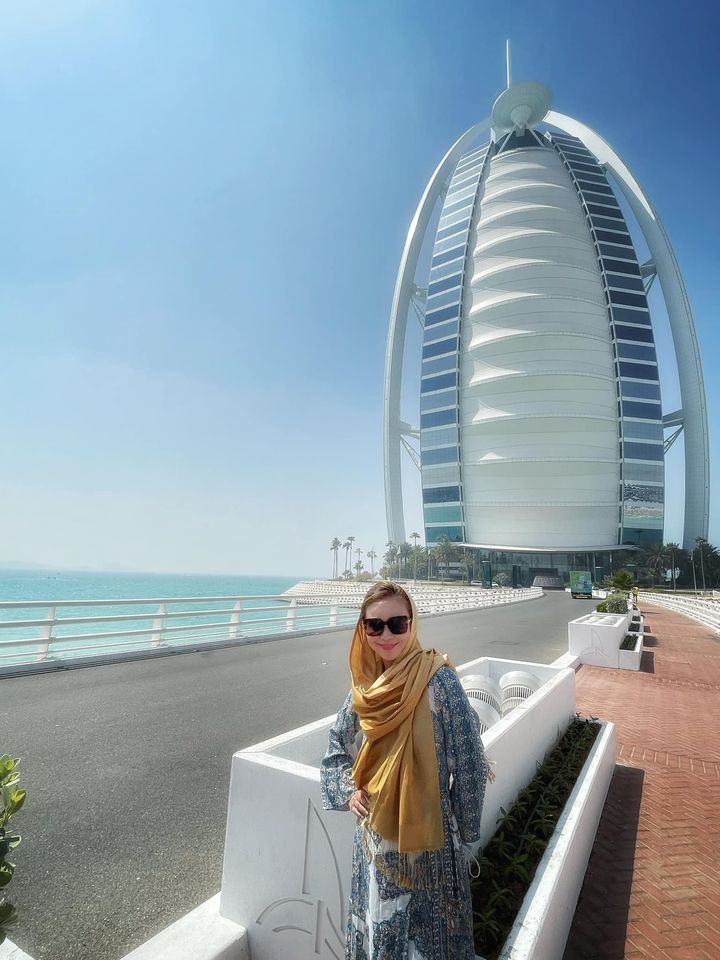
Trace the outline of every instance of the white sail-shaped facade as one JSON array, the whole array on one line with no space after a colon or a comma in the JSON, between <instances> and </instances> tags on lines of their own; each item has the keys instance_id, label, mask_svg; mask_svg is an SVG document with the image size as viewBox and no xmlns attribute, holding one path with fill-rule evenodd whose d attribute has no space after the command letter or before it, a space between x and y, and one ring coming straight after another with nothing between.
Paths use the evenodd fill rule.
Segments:
<instances>
[{"instance_id":1,"label":"white sail-shaped facade","mask_svg":"<svg viewBox=\"0 0 720 960\"><path fill-rule=\"evenodd\" d=\"M460 349L460 428L465 536L472 543L524 548L536 546L570 549L617 544L620 470L617 394L612 343L602 276L588 223L569 173L553 148L536 146L497 154L487 162L478 193L468 247L472 262L466 274Z\"/></svg>"}]
</instances>

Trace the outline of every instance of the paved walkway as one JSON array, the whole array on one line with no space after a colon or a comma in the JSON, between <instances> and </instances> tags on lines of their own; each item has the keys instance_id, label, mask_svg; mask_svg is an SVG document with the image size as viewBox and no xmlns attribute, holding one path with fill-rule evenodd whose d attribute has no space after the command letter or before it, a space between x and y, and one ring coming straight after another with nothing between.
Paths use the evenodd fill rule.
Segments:
<instances>
[{"instance_id":1,"label":"paved walkway","mask_svg":"<svg viewBox=\"0 0 720 960\"><path fill-rule=\"evenodd\" d=\"M720 956L720 643L709 629L667 609L643 605L646 621L643 662L639 673L583 666L577 674L577 710L614 721L618 734L618 764L610 788L563 960L718 960Z\"/></svg>"}]
</instances>

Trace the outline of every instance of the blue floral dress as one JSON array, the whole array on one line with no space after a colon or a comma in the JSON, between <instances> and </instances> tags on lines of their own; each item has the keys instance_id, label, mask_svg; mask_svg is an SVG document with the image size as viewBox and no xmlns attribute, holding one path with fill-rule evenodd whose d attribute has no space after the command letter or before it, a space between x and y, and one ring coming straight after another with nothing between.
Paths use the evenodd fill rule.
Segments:
<instances>
[{"instance_id":1,"label":"blue floral dress","mask_svg":"<svg viewBox=\"0 0 720 960\"><path fill-rule=\"evenodd\" d=\"M399 887L393 880L393 864L399 860L396 847L359 822L355 834L345 960L475 960L467 857L462 845L478 840L487 769L478 720L454 671L444 666L431 678L428 687L437 757L445 844L443 849L416 854L417 875L426 879L416 888L409 888L405 882ZM347 810L349 798L357 790L350 773L362 731L349 694L330 732L328 750L322 762L321 776L323 808L333 810Z\"/></svg>"}]
</instances>

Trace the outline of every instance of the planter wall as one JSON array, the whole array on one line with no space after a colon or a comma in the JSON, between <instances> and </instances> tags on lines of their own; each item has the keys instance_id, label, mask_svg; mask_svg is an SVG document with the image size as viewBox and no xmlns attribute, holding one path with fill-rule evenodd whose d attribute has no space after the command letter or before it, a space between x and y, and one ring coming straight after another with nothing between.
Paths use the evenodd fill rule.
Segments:
<instances>
[{"instance_id":1,"label":"planter wall","mask_svg":"<svg viewBox=\"0 0 720 960\"><path fill-rule=\"evenodd\" d=\"M602 722L600 731L547 847L500 956L500 960L555 960L562 957L615 764L616 750L616 733L613 723Z\"/></svg>"},{"instance_id":2,"label":"planter wall","mask_svg":"<svg viewBox=\"0 0 720 960\"><path fill-rule=\"evenodd\" d=\"M571 654L578 656L581 662L585 664L617 668L619 647L626 634L631 617L631 611L625 614L595 613L586 615L570 622L568 626L568 647Z\"/></svg>"},{"instance_id":3,"label":"planter wall","mask_svg":"<svg viewBox=\"0 0 720 960\"><path fill-rule=\"evenodd\" d=\"M347 813L321 810L319 764L324 753L334 715L233 755L220 910L221 915L247 928L253 960L306 960L343 955L355 817ZM575 673L570 669L537 664L481 658L458 669L459 675L484 673L497 679L510 669L531 671L544 682L536 692L482 736L488 757L495 762L496 779L487 789L481 827L483 844L493 834L500 805L509 806L534 774L537 765L567 727L575 711Z\"/></svg>"},{"instance_id":4,"label":"planter wall","mask_svg":"<svg viewBox=\"0 0 720 960\"><path fill-rule=\"evenodd\" d=\"M618 667L621 669L639 671L643 648L643 632L638 632L635 646L632 650L618 649Z\"/></svg>"}]
</instances>

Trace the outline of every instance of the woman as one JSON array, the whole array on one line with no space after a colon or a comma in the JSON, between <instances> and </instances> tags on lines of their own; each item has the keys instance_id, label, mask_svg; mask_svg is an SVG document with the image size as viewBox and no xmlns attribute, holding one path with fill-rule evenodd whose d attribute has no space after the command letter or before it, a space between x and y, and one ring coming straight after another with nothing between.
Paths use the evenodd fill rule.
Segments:
<instances>
[{"instance_id":1,"label":"woman","mask_svg":"<svg viewBox=\"0 0 720 960\"><path fill-rule=\"evenodd\" d=\"M322 764L322 796L325 809L348 809L359 818L353 853L353 868L345 960L474 960L469 875L462 845L479 839L481 811L488 769L480 737L478 720L446 656L420 648L417 632L417 613L410 596L396 583L380 582L371 587L364 600L350 649L352 688L330 733L328 750ZM361 732L364 737L358 753L355 739Z\"/></svg>"}]
</instances>

